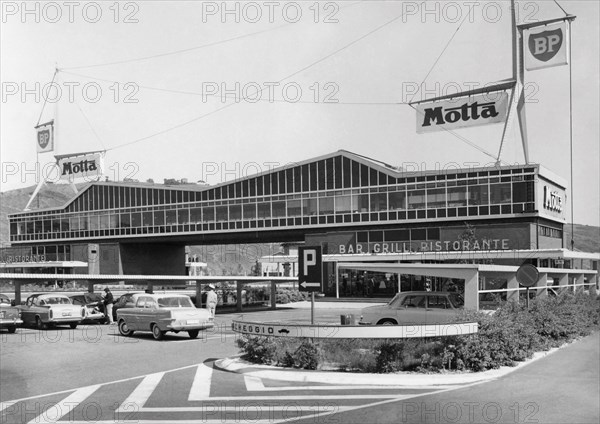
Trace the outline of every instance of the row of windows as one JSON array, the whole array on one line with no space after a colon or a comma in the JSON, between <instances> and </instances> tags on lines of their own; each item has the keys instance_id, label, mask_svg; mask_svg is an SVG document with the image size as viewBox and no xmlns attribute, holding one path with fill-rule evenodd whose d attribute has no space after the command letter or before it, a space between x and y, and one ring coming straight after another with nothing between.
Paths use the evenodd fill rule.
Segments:
<instances>
[{"instance_id":1,"label":"row of windows","mask_svg":"<svg viewBox=\"0 0 600 424\"><path fill-rule=\"evenodd\" d=\"M251 229L336 224L382 222L403 220L462 217L472 217L484 215L498 215L524 212L528 208L533 212L533 204L510 205L429 210L348 214L270 219L260 219L231 222L190 223L186 224L179 223L166 224L162 212L155 212L159 217L152 216L152 224L144 225L144 221L133 220L133 214L127 214L111 215L112 218L93 221L92 225L84 229L79 221L79 228L71 227L71 222L66 220L46 221L48 231L33 233L17 233L16 224L11 224L11 241L45 240L57 238L84 238L104 236L116 236L144 234L215 231L238 229ZM31 228L26 226L19 229L27 231Z\"/></svg>"},{"instance_id":2,"label":"row of windows","mask_svg":"<svg viewBox=\"0 0 600 424\"><path fill-rule=\"evenodd\" d=\"M563 231L560 229L553 228L545 226L539 226L538 229L538 234L541 236L563 239Z\"/></svg>"}]
</instances>

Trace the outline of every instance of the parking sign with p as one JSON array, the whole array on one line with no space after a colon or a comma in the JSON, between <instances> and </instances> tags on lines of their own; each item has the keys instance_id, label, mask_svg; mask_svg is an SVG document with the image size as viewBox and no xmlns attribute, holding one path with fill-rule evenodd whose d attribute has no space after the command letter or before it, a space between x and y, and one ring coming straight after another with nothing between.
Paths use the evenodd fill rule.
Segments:
<instances>
[{"instance_id":1,"label":"parking sign with p","mask_svg":"<svg viewBox=\"0 0 600 424\"><path fill-rule=\"evenodd\" d=\"M322 286L322 251L320 246L316 246L310 247L307 246L303 247L299 247L298 254L299 276L299 291L323 291Z\"/></svg>"}]
</instances>

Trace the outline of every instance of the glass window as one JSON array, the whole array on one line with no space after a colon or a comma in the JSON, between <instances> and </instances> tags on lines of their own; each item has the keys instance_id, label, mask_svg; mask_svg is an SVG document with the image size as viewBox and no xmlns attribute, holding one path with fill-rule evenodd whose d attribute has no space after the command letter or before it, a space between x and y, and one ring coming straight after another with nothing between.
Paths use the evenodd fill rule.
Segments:
<instances>
[{"instance_id":1,"label":"glass window","mask_svg":"<svg viewBox=\"0 0 600 424\"><path fill-rule=\"evenodd\" d=\"M203 220L203 222L214 221L215 219L215 208L211 206L207 207L202 208Z\"/></svg>"},{"instance_id":2,"label":"glass window","mask_svg":"<svg viewBox=\"0 0 600 424\"><path fill-rule=\"evenodd\" d=\"M252 203L248 204L244 204L243 207L243 218L246 219L255 219L257 215L256 212L256 204Z\"/></svg>"},{"instance_id":3,"label":"glass window","mask_svg":"<svg viewBox=\"0 0 600 424\"><path fill-rule=\"evenodd\" d=\"M73 231L77 231L80 230L80 226L79 217L70 217L69 220L70 229Z\"/></svg>"},{"instance_id":4,"label":"glass window","mask_svg":"<svg viewBox=\"0 0 600 424\"><path fill-rule=\"evenodd\" d=\"M406 196L403 190L399 192L390 192L389 195L389 209L392 210L402 209L406 209Z\"/></svg>"},{"instance_id":5,"label":"glass window","mask_svg":"<svg viewBox=\"0 0 600 424\"><path fill-rule=\"evenodd\" d=\"M488 184L482 185L471 186L468 188L469 192L469 205L487 205L489 201Z\"/></svg>"},{"instance_id":6,"label":"glass window","mask_svg":"<svg viewBox=\"0 0 600 424\"><path fill-rule=\"evenodd\" d=\"M443 296L428 296L427 303L428 301L428 308L443 309L452 309L450 305L447 297Z\"/></svg>"},{"instance_id":7,"label":"glass window","mask_svg":"<svg viewBox=\"0 0 600 424\"><path fill-rule=\"evenodd\" d=\"M270 218L271 215L270 204L271 203L264 202L257 204L258 208L258 218L263 218L261 219Z\"/></svg>"},{"instance_id":8,"label":"glass window","mask_svg":"<svg viewBox=\"0 0 600 424\"><path fill-rule=\"evenodd\" d=\"M216 209L216 221L227 221L228 219L228 210L227 206L217 206Z\"/></svg>"},{"instance_id":9,"label":"glass window","mask_svg":"<svg viewBox=\"0 0 600 424\"><path fill-rule=\"evenodd\" d=\"M335 198L335 212L338 213L347 213L352 212L352 206L351 197L350 195L346 195L344 196L340 196Z\"/></svg>"},{"instance_id":10,"label":"glass window","mask_svg":"<svg viewBox=\"0 0 600 424\"><path fill-rule=\"evenodd\" d=\"M155 211L154 214L154 225L165 225L165 211L163 210L159 210L161 211Z\"/></svg>"},{"instance_id":11,"label":"glass window","mask_svg":"<svg viewBox=\"0 0 600 424\"><path fill-rule=\"evenodd\" d=\"M318 211L318 203L316 198L313 198L309 199L303 199L302 201L303 215L306 216L313 215L317 215Z\"/></svg>"},{"instance_id":12,"label":"glass window","mask_svg":"<svg viewBox=\"0 0 600 424\"><path fill-rule=\"evenodd\" d=\"M109 229L109 216L105 214L99 216L99 225L100 229Z\"/></svg>"},{"instance_id":13,"label":"glass window","mask_svg":"<svg viewBox=\"0 0 600 424\"><path fill-rule=\"evenodd\" d=\"M408 192L408 209L421 209L425 208L425 190L412 190Z\"/></svg>"},{"instance_id":14,"label":"glass window","mask_svg":"<svg viewBox=\"0 0 600 424\"><path fill-rule=\"evenodd\" d=\"M300 200L288 200L287 203L287 216L301 216L302 214L302 201Z\"/></svg>"},{"instance_id":15,"label":"glass window","mask_svg":"<svg viewBox=\"0 0 600 424\"><path fill-rule=\"evenodd\" d=\"M517 203L533 201L533 188L527 186L532 185L530 182L521 182L519 183L513 183L513 202Z\"/></svg>"},{"instance_id":16,"label":"glass window","mask_svg":"<svg viewBox=\"0 0 600 424\"><path fill-rule=\"evenodd\" d=\"M191 208L190 211L190 223L201 223L202 221L202 209L200 208Z\"/></svg>"},{"instance_id":17,"label":"glass window","mask_svg":"<svg viewBox=\"0 0 600 424\"><path fill-rule=\"evenodd\" d=\"M89 217L86 215L80 217L80 229L83 230L87 230L89 227Z\"/></svg>"},{"instance_id":18,"label":"glass window","mask_svg":"<svg viewBox=\"0 0 600 424\"><path fill-rule=\"evenodd\" d=\"M97 215L90 215L89 220L89 229L92 230L98 230L99 228L99 220Z\"/></svg>"},{"instance_id":19,"label":"glass window","mask_svg":"<svg viewBox=\"0 0 600 424\"><path fill-rule=\"evenodd\" d=\"M166 224L169 225L176 225L177 223L177 211L175 210L167 210L166 213Z\"/></svg>"},{"instance_id":20,"label":"glass window","mask_svg":"<svg viewBox=\"0 0 600 424\"><path fill-rule=\"evenodd\" d=\"M492 184L490 187L490 198L491 204L510 203L511 199L511 183L502 183L500 184Z\"/></svg>"},{"instance_id":21,"label":"glass window","mask_svg":"<svg viewBox=\"0 0 600 424\"><path fill-rule=\"evenodd\" d=\"M142 223L144 227L149 227L153 226L153 216L152 212L143 212L142 215Z\"/></svg>"},{"instance_id":22,"label":"glass window","mask_svg":"<svg viewBox=\"0 0 600 424\"><path fill-rule=\"evenodd\" d=\"M272 216L275 217L285 217L286 211L286 205L285 201L279 201L275 202L272 202Z\"/></svg>"},{"instance_id":23,"label":"glass window","mask_svg":"<svg viewBox=\"0 0 600 424\"><path fill-rule=\"evenodd\" d=\"M448 207L465 206L467 205L466 196L466 186L458 186L456 187L450 187L447 189L448 195Z\"/></svg>"},{"instance_id":24,"label":"glass window","mask_svg":"<svg viewBox=\"0 0 600 424\"><path fill-rule=\"evenodd\" d=\"M360 194L362 195L357 195L353 196L353 200L355 203L354 212L368 212L369 210L369 195L367 194Z\"/></svg>"},{"instance_id":25,"label":"glass window","mask_svg":"<svg viewBox=\"0 0 600 424\"><path fill-rule=\"evenodd\" d=\"M177 211L177 215L178 223L181 224L188 224L189 222L189 210L187 209L181 209Z\"/></svg>"},{"instance_id":26,"label":"glass window","mask_svg":"<svg viewBox=\"0 0 600 424\"><path fill-rule=\"evenodd\" d=\"M230 205L229 208L229 214L230 220L241 220L242 218L242 209L241 205Z\"/></svg>"},{"instance_id":27,"label":"glass window","mask_svg":"<svg viewBox=\"0 0 600 424\"><path fill-rule=\"evenodd\" d=\"M425 308L425 296L423 295L409 295L411 296L406 296L401 303L402 308L403 307L412 308Z\"/></svg>"},{"instance_id":28,"label":"glass window","mask_svg":"<svg viewBox=\"0 0 600 424\"><path fill-rule=\"evenodd\" d=\"M333 214L334 210L334 201L333 197L322 197L324 198L320 198L319 205L319 213L323 215L324 214Z\"/></svg>"},{"instance_id":29,"label":"glass window","mask_svg":"<svg viewBox=\"0 0 600 424\"><path fill-rule=\"evenodd\" d=\"M132 213L131 216L131 227L138 228L142 226L142 214L138 212L136 213Z\"/></svg>"},{"instance_id":30,"label":"glass window","mask_svg":"<svg viewBox=\"0 0 600 424\"><path fill-rule=\"evenodd\" d=\"M446 208L446 196L445 189L441 188L435 189L427 189L427 208Z\"/></svg>"},{"instance_id":31,"label":"glass window","mask_svg":"<svg viewBox=\"0 0 600 424\"><path fill-rule=\"evenodd\" d=\"M387 193L372 193L370 196L370 208L371 212L382 211L388 210L387 209Z\"/></svg>"}]
</instances>

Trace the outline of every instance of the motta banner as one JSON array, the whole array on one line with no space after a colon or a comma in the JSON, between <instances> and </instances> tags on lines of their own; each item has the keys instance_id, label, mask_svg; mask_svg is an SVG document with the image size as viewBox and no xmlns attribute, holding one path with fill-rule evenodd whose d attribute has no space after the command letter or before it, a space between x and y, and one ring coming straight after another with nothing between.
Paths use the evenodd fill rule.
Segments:
<instances>
[{"instance_id":1,"label":"motta banner","mask_svg":"<svg viewBox=\"0 0 600 424\"><path fill-rule=\"evenodd\" d=\"M568 64L568 40L567 23L563 22L558 24L549 25L539 28L535 28L531 29L526 33L524 46L525 66L527 70L533 70L546 68L556 66L560 66Z\"/></svg>"},{"instance_id":2,"label":"motta banner","mask_svg":"<svg viewBox=\"0 0 600 424\"><path fill-rule=\"evenodd\" d=\"M39 125L35 127L37 134L37 152L42 153L49 152L54 150L54 134L53 121L47 123Z\"/></svg>"},{"instance_id":3,"label":"motta banner","mask_svg":"<svg viewBox=\"0 0 600 424\"><path fill-rule=\"evenodd\" d=\"M423 133L478 126L502 122L506 119L508 107L508 94L505 90L504 92L484 93L466 97L458 97L453 99L423 103L416 105L417 115L417 133Z\"/></svg>"},{"instance_id":4,"label":"motta banner","mask_svg":"<svg viewBox=\"0 0 600 424\"><path fill-rule=\"evenodd\" d=\"M103 170L102 155L97 153L82 156L68 157L59 159L57 163L60 174L60 179L72 182L76 180L84 179L87 181L91 181L96 180L103 175Z\"/></svg>"}]
</instances>

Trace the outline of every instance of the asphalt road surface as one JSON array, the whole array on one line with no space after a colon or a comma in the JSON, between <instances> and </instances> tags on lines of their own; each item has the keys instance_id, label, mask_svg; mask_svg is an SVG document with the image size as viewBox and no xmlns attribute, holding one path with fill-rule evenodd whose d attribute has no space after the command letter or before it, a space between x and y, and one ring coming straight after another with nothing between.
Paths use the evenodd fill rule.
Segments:
<instances>
[{"instance_id":1,"label":"asphalt road surface","mask_svg":"<svg viewBox=\"0 0 600 424\"><path fill-rule=\"evenodd\" d=\"M562 349L497 380L471 385L408 387L400 385L388 387L378 386L376 379L368 385L296 383L256 378L224 371L214 366L215 360L237 354L236 335L229 330L232 315L217 315L215 328L204 332L195 340L188 339L187 333L167 334L164 341L156 342L149 333L127 338L119 336L116 326L93 325L51 330L21 329L15 334L1 333L0 338L0 423L42 423L49 422L90 423L155 423L164 422L207 423L220 422L383 423L423 422L438 423L597 423L599 415L599 338L597 334ZM311 311L290 309L246 314L245 318L254 321L306 321ZM341 310L324 310L317 313L318 321L338 320Z\"/></svg>"}]
</instances>

